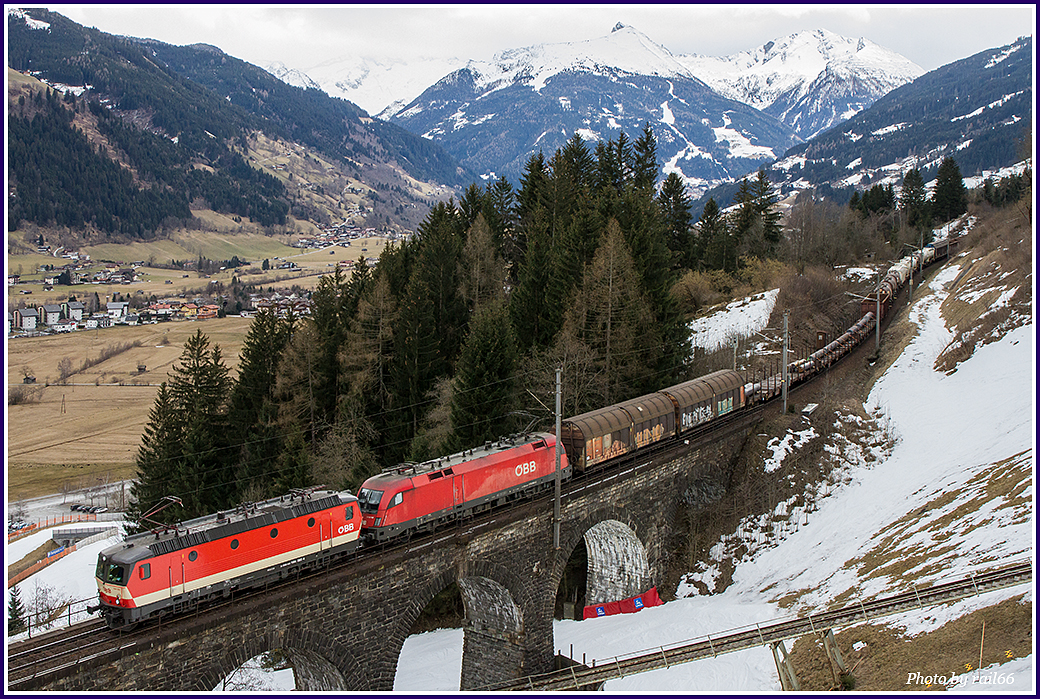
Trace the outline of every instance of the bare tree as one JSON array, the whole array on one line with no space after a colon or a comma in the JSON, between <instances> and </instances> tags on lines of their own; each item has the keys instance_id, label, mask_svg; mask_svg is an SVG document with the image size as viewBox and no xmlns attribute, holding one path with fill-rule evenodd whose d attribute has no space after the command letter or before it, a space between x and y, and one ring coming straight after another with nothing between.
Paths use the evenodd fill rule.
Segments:
<instances>
[{"instance_id":1,"label":"bare tree","mask_svg":"<svg viewBox=\"0 0 1040 699\"><path fill-rule=\"evenodd\" d=\"M75 373L73 367L72 361L68 356L64 356L59 361L57 366L58 372L58 385L67 385L69 377Z\"/></svg>"}]
</instances>

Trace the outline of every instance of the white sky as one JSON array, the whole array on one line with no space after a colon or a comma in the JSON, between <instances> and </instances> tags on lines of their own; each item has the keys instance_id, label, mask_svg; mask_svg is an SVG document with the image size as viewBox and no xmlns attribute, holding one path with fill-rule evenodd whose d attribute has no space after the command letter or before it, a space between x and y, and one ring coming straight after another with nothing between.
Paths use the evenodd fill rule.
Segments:
<instances>
[{"instance_id":1,"label":"white sky","mask_svg":"<svg viewBox=\"0 0 1040 699\"><path fill-rule=\"evenodd\" d=\"M673 52L721 56L747 50L796 31L822 28L847 37L862 37L901 54L928 70L1035 33L1036 17L1034 4L918 5L764 5L602 4L577 5L513 4L439 5L426 4L326 5L107 5L53 5L48 7L81 24L109 33L156 39L173 44L209 43L233 56L262 67L276 61L305 71L326 61L353 55L374 58L449 57L489 61L498 51L538 44L589 40L606 35L619 22L630 25Z\"/></svg>"}]
</instances>

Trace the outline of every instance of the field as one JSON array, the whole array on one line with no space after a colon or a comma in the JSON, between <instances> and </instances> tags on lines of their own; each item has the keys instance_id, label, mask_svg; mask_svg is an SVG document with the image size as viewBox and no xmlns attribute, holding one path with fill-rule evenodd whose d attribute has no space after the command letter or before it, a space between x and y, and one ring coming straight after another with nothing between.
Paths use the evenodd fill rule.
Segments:
<instances>
[{"instance_id":1,"label":"field","mask_svg":"<svg viewBox=\"0 0 1040 699\"><path fill-rule=\"evenodd\" d=\"M8 271L21 274L24 283L8 288L8 311L19 302L35 306L66 301L72 294L82 301L97 292L102 305L117 293L124 297L131 295L174 297L182 295L204 295L210 282L220 282L227 286L236 275L245 283L260 286L288 287L296 285L306 290L314 289L321 275L331 273L338 262L348 260L356 262L360 257L378 257L388 243L387 238L375 237L353 240L350 246L318 250L307 250L291 247L277 238L252 234L216 235L212 233L192 232L174 235L171 239L125 245L101 245L81 249L93 259L120 261L128 265L136 260L146 264L137 270L141 281L130 284L84 284L73 286L56 286L44 292L43 278L57 273L36 273L39 265L63 265L67 260L38 254L14 254L9 251L7 257ZM211 260L226 260L236 256L251 262L250 266L218 272L206 277L194 272L148 266L148 260L165 264L172 260L197 259L200 254ZM299 269L261 271L263 259L268 259L273 267L288 260L294 262Z\"/></svg>"},{"instance_id":2,"label":"field","mask_svg":"<svg viewBox=\"0 0 1040 699\"><path fill-rule=\"evenodd\" d=\"M234 371L250 319L230 317L197 322L187 321L141 326L122 326L41 337L8 339L7 351L7 381L10 392L24 394L22 402L7 407L8 501L93 484L93 480L128 477L158 387L180 356L185 340L199 329L221 347L226 365ZM72 295L82 301L97 293L102 305L114 296L201 297L213 281L229 285L233 276L258 287L313 289L322 275L331 273L340 261L378 257L389 242L381 237L352 240L349 246L310 251L289 246L290 237L247 233L180 231L167 239L126 245L99 245L81 249L93 259L146 263L138 271L141 281L127 285L87 284L43 290L43 274L35 272L42 264L63 264L63 259L35 253L17 254L8 246L7 269L34 281L7 288L8 311L20 303L35 306L67 300ZM209 275L147 266L148 262L194 259L201 255L216 261L237 257L251 261L250 266ZM205 224L210 229L233 228L235 223L209 211ZM299 269L261 271L264 258L274 266L292 260ZM37 378L34 385L23 384L26 373Z\"/></svg>"},{"instance_id":3,"label":"field","mask_svg":"<svg viewBox=\"0 0 1040 699\"><path fill-rule=\"evenodd\" d=\"M186 339L200 329L212 343L220 346L226 365L234 372L250 318L229 317L221 319L174 322L143 326L123 326L51 336L8 339L7 390L29 392L28 401L7 408L8 501L60 491L66 481L74 481L71 487L90 479L128 476L158 387L179 358ZM59 363L68 358L73 372L61 386ZM36 385L22 384L26 372L36 376Z\"/></svg>"}]
</instances>

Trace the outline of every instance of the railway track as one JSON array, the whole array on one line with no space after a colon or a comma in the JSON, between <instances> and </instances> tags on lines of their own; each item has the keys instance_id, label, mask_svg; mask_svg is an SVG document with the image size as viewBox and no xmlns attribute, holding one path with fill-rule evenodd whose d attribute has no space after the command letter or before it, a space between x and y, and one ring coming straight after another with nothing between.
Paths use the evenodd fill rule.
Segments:
<instances>
[{"instance_id":1,"label":"railway track","mask_svg":"<svg viewBox=\"0 0 1040 699\"><path fill-rule=\"evenodd\" d=\"M837 609L764 625L727 632L713 638L709 635L702 638L625 657L616 657L592 668L577 666L480 688L484 690L505 691L544 691L573 690L640 673L669 668L676 665L769 644L905 612L910 610L958 600L996 590L1032 582L1032 562L1027 560L946 583L939 583L923 589L914 589L871 601L862 601Z\"/></svg>"},{"instance_id":2,"label":"railway track","mask_svg":"<svg viewBox=\"0 0 1040 699\"><path fill-rule=\"evenodd\" d=\"M98 619L79 623L69 627L34 637L10 646L8 650L8 689L17 690L20 684L42 673L52 672L84 662L88 662L120 648L130 639L125 633L123 638L114 635L108 630L104 621Z\"/></svg>"}]
</instances>

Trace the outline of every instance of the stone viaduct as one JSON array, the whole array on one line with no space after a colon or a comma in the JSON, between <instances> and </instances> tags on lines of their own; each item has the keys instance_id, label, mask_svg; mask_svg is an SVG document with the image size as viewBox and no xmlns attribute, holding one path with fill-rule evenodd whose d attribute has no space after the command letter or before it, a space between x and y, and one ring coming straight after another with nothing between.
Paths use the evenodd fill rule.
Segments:
<instances>
[{"instance_id":1,"label":"stone viaduct","mask_svg":"<svg viewBox=\"0 0 1040 699\"><path fill-rule=\"evenodd\" d=\"M561 506L560 548L554 546L552 495L438 533L376 557L364 557L313 577L160 626L147 637L102 662L82 662L45 678L38 689L69 691L210 691L244 662L268 650L281 649L293 665L298 690L309 691L392 691L398 657L412 626L431 599L454 582L459 586L465 609L461 690L474 690L505 680L554 670L553 616L556 598L568 559L584 540L588 558L586 596L589 604L632 597L664 581L681 496L693 482L713 481L724 487L729 465L743 443L750 417L692 445L678 444L654 456L632 460L597 482L566 484Z\"/></svg>"}]
</instances>

